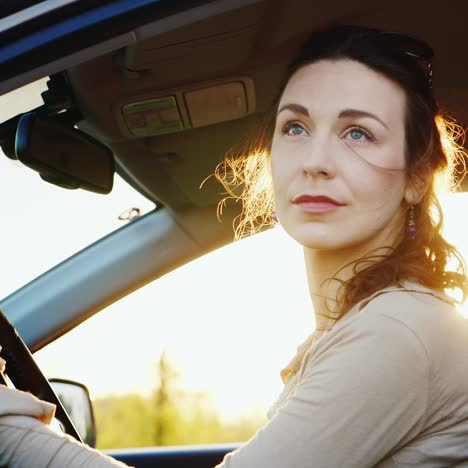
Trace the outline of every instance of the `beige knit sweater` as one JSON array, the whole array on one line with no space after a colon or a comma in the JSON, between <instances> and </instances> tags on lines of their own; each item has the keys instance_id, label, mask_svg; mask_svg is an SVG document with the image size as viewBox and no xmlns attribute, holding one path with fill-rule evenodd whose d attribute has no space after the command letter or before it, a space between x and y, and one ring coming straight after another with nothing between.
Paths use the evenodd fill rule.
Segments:
<instances>
[{"instance_id":1,"label":"beige knit sweater","mask_svg":"<svg viewBox=\"0 0 468 468\"><path fill-rule=\"evenodd\" d=\"M40 400L29 394L0 385L0 466L12 468L106 468L126 467L127 466L99 452L79 443L59 431L54 430L49 426L55 411L55 406L51 404ZM0 369L4 361L0 360Z\"/></svg>"},{"instance_id":2,"label":"beige knit sweater","mask_svg":"<svg viewBox=\"0 0 468 468\"><path fill-rule=\"evenodd\" d=\"M404 288L388 288L356 306L317 341L311 337L298 349L298 353L281 375L288 378L282 393L269 412L270 421L255 437L235 452L228 454L218 468L286 467L291 468L315 467L319 468L412 467L436 468L468 466L468 320L455 310L448 296L438 294L414 284L406 283Z\"/></svg>"}]
</instances>

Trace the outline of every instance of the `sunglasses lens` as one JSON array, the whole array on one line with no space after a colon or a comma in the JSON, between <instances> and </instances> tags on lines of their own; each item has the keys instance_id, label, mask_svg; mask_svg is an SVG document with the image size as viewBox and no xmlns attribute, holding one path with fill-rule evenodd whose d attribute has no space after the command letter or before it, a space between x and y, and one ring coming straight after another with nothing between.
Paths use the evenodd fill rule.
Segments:
<instances>
[{"instance_id":1,"label":"sunglasses lens","mask_svg":"<svg viewBox=\"0 0 468 468\"><path fill-rule=\"evenodd\" d=\"M387 48L394 51L398 51L418 61L424 70L428 81L429 87L432 88L432 63L431 63L434 53L432 48L427 43L420 39L404 34L392 32L379 32L373 37Z\"/></svg>"},{"instance_id":2,"label":"sunglasses lens","mask_svg":"<svg viewBox=\"0 0 468 468\"><path fill-rule=\"evenodd\" d=\"M381 40L389 47L400 50L405 53L416 58L427 61L430 61L434 55L433 50L427 43L421 40L404 34L387 32L383 32L379 34Z\"/></svg>"}]
</instances>

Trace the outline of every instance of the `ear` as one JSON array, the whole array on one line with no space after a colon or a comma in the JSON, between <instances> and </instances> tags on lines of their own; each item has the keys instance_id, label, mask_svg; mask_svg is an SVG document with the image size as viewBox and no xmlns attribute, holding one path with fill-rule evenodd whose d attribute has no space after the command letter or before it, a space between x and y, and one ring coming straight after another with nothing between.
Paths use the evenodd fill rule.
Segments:
<instances>
[{"instance_id":1,"label":"ear","mask_svg":"<svg viewBox=\"0 0 468 468\"><path fill-rule=\"evenodd\" d=\"M419 203L423 197L427 190L429 185L428 180L420 175L412 175L408 180L406 184L405 192L404 197L405 201L410 205L415 205Z\"/></svg>"}]
</instances>

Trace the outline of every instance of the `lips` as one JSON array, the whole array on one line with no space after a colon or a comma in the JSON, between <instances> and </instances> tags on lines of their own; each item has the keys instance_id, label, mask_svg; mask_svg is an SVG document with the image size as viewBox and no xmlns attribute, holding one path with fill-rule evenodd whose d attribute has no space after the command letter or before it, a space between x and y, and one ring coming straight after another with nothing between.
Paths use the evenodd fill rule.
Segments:
<instances>
[{"instance_id":1,"label":"lips","mask_svg":"<svg viewBox=\"0 0 468 468\"><path fill-rule=\"evenodd\" d=\"M308 213L324 213L331 212L337 209L344 204L330 197L322 195L313 195L303 194L293 199L293 203L299 207L303 212Z\"/></svg>"},{"instance_id":2,"label":"lips","mask_svg":"<svg viewBox=\"0 0 468 468\"><path fill-rule=\"evenodd\" d=\"M330 204L338 206L343 206L344 204L337 201L327 196L321 195L316 195L318 196L305 194L297 197L293 199L293 203L297 204L310 203L319 203Z\"/></svg>"}]
</instances>

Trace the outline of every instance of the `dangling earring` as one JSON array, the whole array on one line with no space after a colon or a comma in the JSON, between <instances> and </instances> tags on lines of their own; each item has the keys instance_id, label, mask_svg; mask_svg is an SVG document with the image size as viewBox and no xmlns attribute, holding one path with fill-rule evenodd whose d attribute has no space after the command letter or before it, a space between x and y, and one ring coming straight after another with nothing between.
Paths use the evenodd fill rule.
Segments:
<instances>
[{"instance_id":1,"label":"dangling earring","mask_svg":"<svg viewBox=\"0 0 468 468\"><path fill-rule=\"evenodd\" d=\"M414 238L417 232L415 217L414 206L415 205L411 205L409 209L408 219L407 224L406 230L407 234L409 237Z\"/></svg>"},{"instance_id":2,"label":"dangling earring","mask_svg":"<svg viewBox=\"0 0 468 468\"><path fill-rule=\"evenodd\" d=\"M272 221L276 223L280 222L279 221L279 219L276 213L274 211L271 216Z\"/></svg>"}]
</instances>

